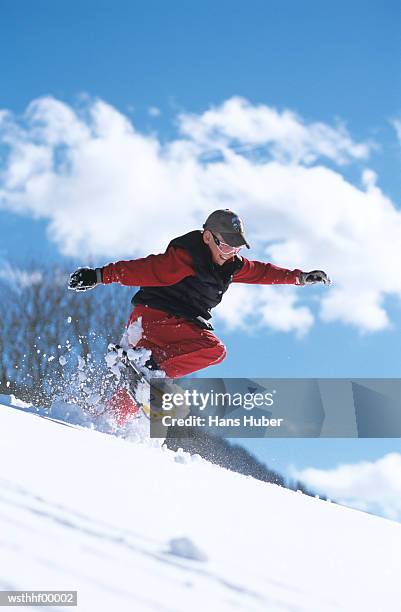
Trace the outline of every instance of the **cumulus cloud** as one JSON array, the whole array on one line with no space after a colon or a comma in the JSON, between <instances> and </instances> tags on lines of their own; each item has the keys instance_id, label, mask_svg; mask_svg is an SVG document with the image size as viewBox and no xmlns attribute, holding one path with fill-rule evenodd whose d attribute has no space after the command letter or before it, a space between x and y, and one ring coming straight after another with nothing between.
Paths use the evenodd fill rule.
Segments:
<instances>
[{"instance_id":1,"label":"cumulus cloud","mask_svg":"<svg viewBox=\"0 0 401 612\"><path fill-rule=\"evenodd\" d=\"M265 105L253 105L243 98L234 97L224 102L221 106L212 108L200 115L184 114L180 116L181 132L208 148L237 145L239 150L246 151L248 146L252 152L257 144L272 156L283 161L297 163L301 162L309 164L315 161L319 157L325 157L341 165L352 159L367 159L369 152L369 145L365 143L354 143L343 125L339 123L335 128L320 122L307 124L291 110L278 111Z\"/></svg>"},{"instance_id":2,"label":"cumulus cloud","mask_svg":"<svg viewBox=\"0 0 401 612\"><path fill-rule=\"evenodd\" d=\"M244 331L249 327L253 329L265 326L271 327L277 331L287 332L294 331L298 337L304 336L314 323L314 316L308 307L299 304L296 294L293 289L286 286L282 287L264 286L260 287L254 286L247 286L238 284L226 294L224 301L216 310L217 316L225 323L227 328L232 330L240 326Z\"/></svg>"},{"instance_id":3,"label":"cumulus cloud","mask_svg":"<svg viewBox=\"0 0 401 612\"><path fill-rule=\"evenodd\" d=\"M342 504L381 515L394 520L401 520L401 453L390 453L375 461L341 465L334 469L324 470L309 468L299 471L294 471L293 475L315 490L325 494Z\"/></svg>"},{"instance_id":4,"label":"cumulus cloud","mask_svg":"<svg viewBox=\"0 0 401 612\"><path fill-rule=\"evenodd\" d=\"M142 256L151 252L162 252L172 237L200 226L214 208L231 207L244 217L252 248L251 257L291 268L326 269L336 284L330 289L233 286L217 314L230 328L263 325L279 330L304 334L318 317L327 322L344 322L364 331L379 331L390 324L384 301L388 295L401 296L400 254L401 214L378 186L378 177L367 165L371 144L355 142L344 126L305 121L290 110L279 111L265 105L253 105L241 98L233 98L198 115L182 114L177 117L177 137L166 142L138 130L130 119L102 100L88 101L76 109L50 96L32 101L21 118L6 111L0 111L0 140L7 150L0 173L0 205L3 209L48 220L48 234L63 254L95 259L100 263L121 258ZM360 185L351 184L342 173L344 164L364 164Z\"/></svg>"}]
</instances>

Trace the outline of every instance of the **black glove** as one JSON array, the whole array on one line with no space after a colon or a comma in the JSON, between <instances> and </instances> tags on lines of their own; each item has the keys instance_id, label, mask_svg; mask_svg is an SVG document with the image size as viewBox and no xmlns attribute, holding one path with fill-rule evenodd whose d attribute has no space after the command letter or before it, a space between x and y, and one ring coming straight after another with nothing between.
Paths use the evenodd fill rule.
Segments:
<instances>
[{"instance_id":1,"label":"black glove","mask_svg":"<svg viewBox=\"0 0 401 612\"><path fill-rule=\"evenodd\" d=\"M98 284L102 283L102 272L101 268L97 268L93 269L91 268L86 267L82 268L79 268L74 272L70 275L70 279L68 284L68 288L72 290L79 291L85 291L93 288Z\"/></svg>"},{"instance_id":2,"label":"black glove","mask_svg":"<svg viewBox=\"0 0 401 612\"><path fill-rule=\"evenodd\" d=\"M326 285L330 285L331 281L325 272L320 270L314 270L310 272L302 272L300 279L300 285L311 284L322 283Z\"/></svg>"}]
</instances>

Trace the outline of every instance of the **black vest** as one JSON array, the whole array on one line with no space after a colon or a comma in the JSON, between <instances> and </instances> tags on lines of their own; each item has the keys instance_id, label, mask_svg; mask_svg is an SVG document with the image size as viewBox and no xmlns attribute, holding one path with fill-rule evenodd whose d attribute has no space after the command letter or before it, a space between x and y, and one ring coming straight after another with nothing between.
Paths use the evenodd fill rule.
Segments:
<instances>
[{"instance_id":1,"label":"black vest","mask_svg":"<svg viewBox=\"0 0 401 612\"><path fill-rule=\"evenodd\" d=\"M140 304L159 309L176 316L181 316L202 324L202 320L207 320L211 318L211 309L220 303L231 282L235 272L242 268L243 264L242 260L237 256L220 266L213 263L209 247L203 242L202 231L196 230L172 240L167 247L178 247L187 250L191 255L196 276L188 276L174 285L155 287L141 287L132 300L133 305ZM211 328L210 323L203 326Z\"/></svg>"}]
</instances>

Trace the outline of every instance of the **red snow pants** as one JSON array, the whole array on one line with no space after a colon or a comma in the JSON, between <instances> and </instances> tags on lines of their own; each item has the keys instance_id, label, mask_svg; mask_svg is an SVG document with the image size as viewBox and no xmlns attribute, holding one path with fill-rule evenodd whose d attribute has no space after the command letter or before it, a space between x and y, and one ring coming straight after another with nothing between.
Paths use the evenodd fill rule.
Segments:
<instances>
[{"instance_id":1,"label":"red snow pants","mask_svg":"<svg viewBox=\"0 0 401 612\"><path fill-rule=\"evenodd\" d=\"M128 324L135 322L138 318L142 317L143 336L135 347L150 349L155 361L161 369L165 371L167 376L171 378L176 378L219 363L226 357L226 350L224 344L210 331L184 318L171 315L163 311L138 304L131 313Z\"/></svg>"}]
</instances>

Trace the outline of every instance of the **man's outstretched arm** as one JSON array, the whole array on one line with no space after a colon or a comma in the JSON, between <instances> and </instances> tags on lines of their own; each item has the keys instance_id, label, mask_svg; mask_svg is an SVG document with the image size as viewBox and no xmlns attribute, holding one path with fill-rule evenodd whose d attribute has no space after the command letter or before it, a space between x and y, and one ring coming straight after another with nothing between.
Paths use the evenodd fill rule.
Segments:
<instances>
[{"instance_id":1,"label":"man's outstretched arm","mask_svg":"<svg viewBox=\"0 0 401 612\"><path fill-rule=\"evenodd\" d=\"M90 289L99 284L109 284L115 282L129 286L165 286L174 284L186 277L195 275L192 265L191 255L182 249L171 247L163 254L154 255L129 261L121 261L109 264L101 268L80 268L71 275L68 288L79 291Z\"/></svg>"},{"instance_id":2,"label":"man's outstretched arm","mask_svg":"<svg viewBox=\"0 0 401 612\"><path fill-rule=\"evenodd\" d=\"M291 284L300 285L320 283L330 284L330 280L325 272L319 270L315 270L310 272L304 272L299 269L291 270L273 265L273 264L256 261L248 260L242 257L243 265L241 269L234 275L233 282L255 284Z\"/></svg>"}]
</instances>

